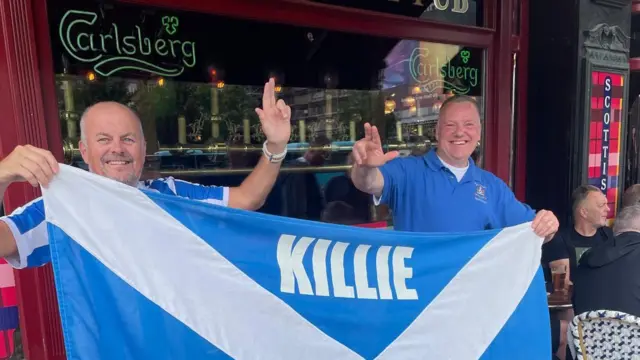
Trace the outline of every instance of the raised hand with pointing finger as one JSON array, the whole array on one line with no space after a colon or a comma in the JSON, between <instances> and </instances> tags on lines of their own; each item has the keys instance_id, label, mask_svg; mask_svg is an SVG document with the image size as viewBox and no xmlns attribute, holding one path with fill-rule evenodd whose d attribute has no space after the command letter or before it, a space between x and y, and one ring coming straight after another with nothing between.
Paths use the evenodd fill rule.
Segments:
<instances>
[{"instance_id":1,"label":"raised hand with pointing finger","mask_svg":"<svg viewBox=\"0 0 640 360\"><path fill-rule=\"evenodd\" d=\"M262 130L266 136L268 149L273 153L279 153L283 151L289 141L291 132L291 126L290 122L291 116L291 108L281 99L276 101L275 92L275 80L272 78L265 84L262 101L262 109L256 108L255 110L261 122Z\"/></svg>"},{"instance_id":2,"label":"raised hand with pointing finger","mask_svg":"<svg viewBox=\"0 0 640 360\"><path fill-rule=\"evenodd\" d=\"M393 151L385 153L383 152L380 136L377 128L367 123L365 125L365 137L359 140L354 144L352 154L354 165L351 171L351 178L354 185L361 191L378 196L380 195L384 186L384 179L378 167L383 165L392 160L398 156L398 151Z\"/></svg>"},{"instance_id":3,"label":"raised hand with pointing finger","mask_svg":"<svg viewBox=\"0 0 640 360\"><path fill-rule=\"evenodd\" d=\"M368 122L365 125L365 137L354 144L353 149L353 155L354 163L359 166L372 167L379 167L398 156L398 151L392 151L385 154L383 151L380 136L376 126L371 126Z\"/></svg>"}]
</instances>

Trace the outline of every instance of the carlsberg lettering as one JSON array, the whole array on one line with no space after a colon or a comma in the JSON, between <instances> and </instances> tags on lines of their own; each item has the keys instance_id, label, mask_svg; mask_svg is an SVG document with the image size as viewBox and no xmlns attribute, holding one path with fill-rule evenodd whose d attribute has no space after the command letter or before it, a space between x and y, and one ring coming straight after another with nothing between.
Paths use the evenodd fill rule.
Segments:
<instances>
[{"instance_id":1,"label":"carlsberg lettering","mask_svg":"<svg viewBox=\"0 0 640 360\"><path fill-rule=\"evenodd\" d=\"M414 80L423 86L424 90L430 93L436 90L444 87L452 90L457 94L466 94L470 92L472 88L478 86L479 76L479 69L470 65L471 52L468 50L461 50L459 56L463 63L455 66L447 56L443 59L436 57L430 57L430 50L427 48L422 48L418 47L413 50L408 60L410 72Z\"/></svg>"},{"instance_id":2,"label":"carlsberg lettering","mask_svg":"<svg viewBox=\"0 0 640 360\"><path fill-rule=\"evenodd\" d=\"M95 63L94 70L102 76L109 76L119 71L126 70L137 70L168 77L174 77L183 73L186 67L191 68L196 65L196 46L195 42L171 38L177 35L179 27L179 19L174 16L163 16L162 22L158 24L167 35L163 38L153 38L146 35L140 26L136 25L133 29L129 28L121 29L115 22L103 29L95 24L99 15L93 12L74 10L68 10L62 18L59 25L59 37L65 49L72 57L81 62L88 63ZM153 63L153 58L163 57L162 66Z\"/></svg>"},{"instance_id":3,"label":"carlsberg lettering","mask_svg":"<svg viewBox=\"0 0 640 360\"><path fill-rule=\"evenodd\" d=\"M395 298L401 300L418 300L417 290L408 288L406 282L413 277L413 270L405 265L405 260L411 258L414 248L399 246L380 246L375 249L370 245L361 244L357 246L346 243L308 237L300 237L296 242L296 236L284 234L279 237L277 248L277 260L281 275L281 282L280 291L284 293L347 298L390 300ZM304 258L311 247L311 254L312 281L303 263ZM353 274L353 284L348 284L344 265L351 261ZM355 251L346 256L347 249L351 246L355 246ZM371 270L367 265L367 259L376 265ZM369 283L370 278L376 280ZM391 257L391 267L388 265ZM327 269L327 259L329 264Z\"/></svg>"}]
</instances>

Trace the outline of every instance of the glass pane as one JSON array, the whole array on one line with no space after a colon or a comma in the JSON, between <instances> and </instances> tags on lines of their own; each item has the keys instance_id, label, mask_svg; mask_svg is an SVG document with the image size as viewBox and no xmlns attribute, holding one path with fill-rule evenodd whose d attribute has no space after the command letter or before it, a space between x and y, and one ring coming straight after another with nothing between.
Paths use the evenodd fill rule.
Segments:
<instances>
[{"instance_id":1,"label":"glass pane","mask_svg":"<svg viewBox=\"0 0 640 360\"><path fill-rule=\"evenodd\" d=\"M67 155L80 167L86 168L77 150L80 115L88 106L102 100L114 100L132 107L140 116L148 145L147 176L171 176L204 184L238 186L259 160L264 139L254 109L261 104L262 87L270 76L275 77L279 97L292 107L292 135L281 175L262 212L308 219L354 223L371 221L370 197L356 190L345 176L349 166L348 156L354 142L362 137L364 122L371 122L379 127L385 148L400 150L403 156L420 155L435 144L434 128L442 102L453 94L465 94L475 97L483 108L484 51L480 49L402 39L394 39L172 11L121 4L101 8L88 2L52 1L50 11L59 108Z\"/></svg>"},{"instance_id":2,"label":"glass pane","mask_svg":"<svg viewBox=\"0 0 640 360\"><path fill-rule=\"evenodd\" d=\"M480 27L485 26L483 18L483 4L484 0L309 0L315 2L362 9L428 20L452 23L460 25L476 26Z\"/></svg>"}]
</instances>

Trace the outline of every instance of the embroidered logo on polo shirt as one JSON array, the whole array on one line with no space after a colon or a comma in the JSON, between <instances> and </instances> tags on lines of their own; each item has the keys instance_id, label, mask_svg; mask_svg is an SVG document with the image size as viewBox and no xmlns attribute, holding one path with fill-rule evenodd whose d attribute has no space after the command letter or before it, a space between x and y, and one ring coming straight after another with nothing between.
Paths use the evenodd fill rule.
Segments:
<instances>
[{"instance_id":1,"label":"embroidered logo on polo shirt","mask_svg":"<svg viewBox=\"0 0 640 360\"><path fill-rule=\"evenodd\" d=\"M480 184L476 183L475 199L482 202L486 202L487 201L486 194L486 187Z\"/></svg>"}]
</instances>

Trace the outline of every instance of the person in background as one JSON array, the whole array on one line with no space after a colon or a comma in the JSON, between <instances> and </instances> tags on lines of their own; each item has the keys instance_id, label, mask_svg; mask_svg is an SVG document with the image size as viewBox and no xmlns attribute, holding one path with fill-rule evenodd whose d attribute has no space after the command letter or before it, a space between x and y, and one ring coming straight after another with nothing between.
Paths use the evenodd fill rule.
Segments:
<instances>
[{"instance_id":1,"label":"person in background","mask_svg":"<svg viewBox=\"0 0 640 360\"><path fill-rule=\"evenodd\" d=\"M620 311L636 316L640 316L640 262L640 205L632 205L622 209L616 218L613 230L616 238L589 249L583 254L575 273L574 280L574 295L573 304L576 315L587 311L604 310Z\"/></svg>"},{"instance_id":2,"label":"person in background","mask_svg":"<svg viewBox=\"0 0 640 360\"><path fill-rule=\"evenodd\" d=\"M311 141L309 145L310 149L309 149L300 157L295 160L291 165L295 165L302 166L300 165L315 166L321 166L325 163L330 152L324 149L319 148L329 147L332 145L331 141L327 136L323 134L319 134Z\"/></svg>"},{"instance_id":3,"label":"person in background","mask_svg":"<svg viewBox=\"0 0 640 360\"><path fill-rule=\"evenodd\" d=\"M355 186L361 191L373 195L375 204L387 203L393 212L394 229L404 231L439 232L461 232L503 228L532 221L533 232L548 241L558 229L558 220L552 212L542 209L537 214L528 206L517 200L509 187L498 177L476 166L471 156L481 138L481 125L478 105L473 98L466 96L452 96L443 103L436 126L437 149L431 150L421 157L412 156L397 158L398 152L384 153L377 128L365 123L365 137L354 144L353 154L355 162L350 175Z\"/></svg>"},{"instance_id":4,"label":"person in background","mask_svg":"<svg viewBox=\"0 0 640 360\"><path fill-rule=\"evenodd\" d=\"M296 172L282 174L278 182L278 186L280 190L281 203L281 210L280 215L288 217L318 221L320 220L325 203L321 187L313 170ZM329 152L319 148L331 145L331 140L321 133L309 143L309 148L304 154L286 165L299 168L324 165Z\"/></svg>"},{"instance_id":5,"label":"person in background","mask_svg":"<svg viewBox=\"0 0 640 360\"><path fill-rule=\"evenodd\" d=\"M623 208L634 205L640 205L640 184L634 184L629 187L624 193L622 199L622 205L621 203L622 208Z\"/></svg>"},{"instance_id":6,"label":"person in background","mask_svg":"<svg viewBox=\"0 0 640 360\"><path fill-rule=\"evenodd\" d=\"M606 226L609 209L606 197L598 188L590 185L583 185L576 188L572 194L572 224L562 229L547 243L542 246L542 262L549 265L552 272L558 268L564 269L564 289L569 290L573 285L574 275L582 254L589 248L602 244L613 238L613 231ZM556 354L561 358L566 358L566 327L575 314L570 308L560 312L554 312L551 317L553 341L559 336L559 349Z\"/></svg>"},{"instance_id":7,"label":"person in background","mask_svg":"<svg viewBox=\"0 0 640 360\"><path fill-rule=\"evenodd\" d=\"M364 219L360 218L356 215L355 210L352 206L347 203L343 201L333 201L328 203L322 213L321 220L323 222L346 225L357 225L362 224L366 222Z\"/></svg>"},{"instance_id":8,"label":"person in background","mask_svg":"<svg viewBox=\"0 0 640 360\"><path fill-rule=\"evenodd\" d=\"M146 154L146 144L140 120L132 110L121 104L113 102L102 102L89 107L82 116L80 121L81 137L79 148L83 159L89 166L89 171L131 186L229 207L251 210L258 209L263 204L275 181L286 153L286 146L290 138L291 128L290 122L291 110L282 100L275 101L274 80L270 79L264 88L262 107L256 109L267 139L263 145L263 155L254 171L237 187L204 186L170 178L163 178L141 182L140 177L143 171ZM0 219L0 257L4 258L15 268L39 266L49 262L50 258L43 200L38 198ZM8 186L15 182L28 182L33 186L47 186L59 170L58 162L49 151L28 145L18 147L0 162L0 203Z\"/></svg>"},{"instance_id":9,"label":"person in background","mask_svg":"<svg viewBox=\"0 0 640 360\"><path fill-rule=\"evenodd\" d=\"M327 205L332 202L339 201L346 203L353 208L354 216L360 220L358 220L360 224L367 223L370 218L370 204L371 196L358 190L353 184L349 177L349 171L345 171L345 172L330 179L325 186L324 191L324 195ZM345 164L353 166L353 158L349 155Z\"/></svg>"},{"instance_id":10,"label":"person in background","mask_svg":"<svg viewBox=\"0 0 640 360\"><path fill-rule=\"evenodd\" d=\"M573 280L572 274L575 270L582 254L588 249L594 246L605 242L613 238L613 231L607 226L607 217L610 210L605 195L596 187L589 185L581 185L572 192L572 224L559 231L553 239L543 246L543 260L550 264L551 268L559 266L566 266L565 285L570 286Z\"/></svg>"}]
</instances>

